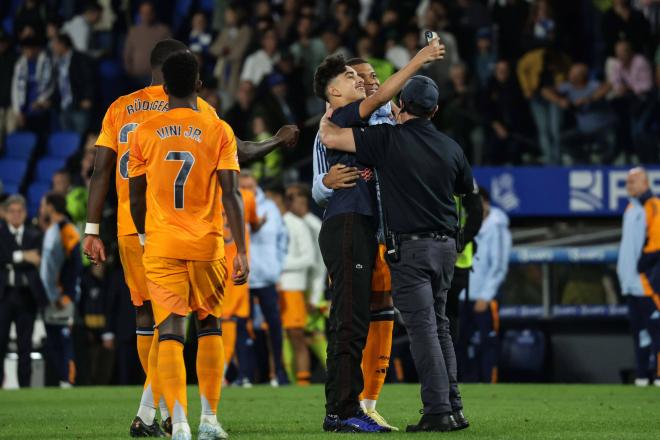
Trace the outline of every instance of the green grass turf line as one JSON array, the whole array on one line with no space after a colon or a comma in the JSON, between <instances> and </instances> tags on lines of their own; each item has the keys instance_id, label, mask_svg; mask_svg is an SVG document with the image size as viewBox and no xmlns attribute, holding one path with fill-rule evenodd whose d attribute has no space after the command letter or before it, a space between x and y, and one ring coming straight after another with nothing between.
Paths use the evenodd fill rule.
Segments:
<instances>
[{"instance_id":1,"label":"green grass turf line","mask_svg":"<svg viewBox=\"0 0 660 440\"><path fill-rule=\"evenodd\" d=\"M383 434L387 437L419 440L443 438L468 439L544 440L557 439L629 440L660 439L660 389L652 387L581 385L502 385L466 385L462 387L466 414L473 425L468 430L452 433L420 434ZM137 409L141 389L137 387L96 387L89 388L0 391L0 439L127 439L129 426ZM259 386L251 389L228 388L223 391L219 414L220 419L232 439L328 439L339 434L322 433L321 427L324 411L323 386L274 388ZM386 385L377 408L389 422L401 428L418 420L420 406L418 385ZM189 418L194 435L197 428L200 407L197 387L189 387ZM351 435L338 435L342 439L355 437Z\"/></svg>"}]
</instances>

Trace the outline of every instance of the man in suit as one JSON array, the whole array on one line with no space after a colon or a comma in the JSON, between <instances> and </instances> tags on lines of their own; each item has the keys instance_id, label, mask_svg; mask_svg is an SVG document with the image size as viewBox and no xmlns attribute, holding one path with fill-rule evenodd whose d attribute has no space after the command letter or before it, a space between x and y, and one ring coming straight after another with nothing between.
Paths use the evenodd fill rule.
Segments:
<instances>
[{"instance_id":1,"label":"man in suit","mask_svg":"<svg viewBox=\"0 0 660 440\"><path fill-rule=\"evenodd\" d=\"M90 111L92 107L94 95L94 72L90 58L84 54L74 50L71 38L66 34L60 34L53 38L52 48L55 60L54 65L57 80L56 89L59 99L60 114L59 119L61 129L73 131L84 134L88 127Z\"/></svg>"},{"instance_id":2,"label":"man in suit","mask_svg":"<svg viewBox=\"0 0 660 440\"><path fill-rule=\"evenodd\" d=\"M14 322L16 326L19 362L18 367L18 378L20 387L30 386L31 368L32 333L38 307L45 305L46 298L39 276L41 233L35 228L24 224L27 214L25 198L17 194L8 198L4 204L6 211L6 223L0 223L0 379L4 378L4 359L7 349L11 323Z\"/></svg>"}]
</instances>

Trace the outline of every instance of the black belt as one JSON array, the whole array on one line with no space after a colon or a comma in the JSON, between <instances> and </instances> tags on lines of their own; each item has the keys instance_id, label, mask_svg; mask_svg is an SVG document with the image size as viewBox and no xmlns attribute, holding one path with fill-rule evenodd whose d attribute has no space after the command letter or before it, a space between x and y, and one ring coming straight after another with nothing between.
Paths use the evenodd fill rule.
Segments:
<instances>
[{"instance_id":1,"label":"black belt","mask_svg":"<svg viewBox=\"0 0 660 440\"><path fill-rule=\"evenodd\" d=\"M440 232L421 232L419 233L410 233L398 234L399 239L401 242L406 241L414 241L424 239L432 239L440 241L446 241L451 238L454 238L454 233Z\"/></svg>"}]
</instances>

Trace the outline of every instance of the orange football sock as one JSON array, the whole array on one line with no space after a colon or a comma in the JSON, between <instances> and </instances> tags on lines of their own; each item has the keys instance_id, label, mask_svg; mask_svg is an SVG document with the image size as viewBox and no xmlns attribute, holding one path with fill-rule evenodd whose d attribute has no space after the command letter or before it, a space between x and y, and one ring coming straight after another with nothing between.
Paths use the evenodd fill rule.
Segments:
<instances>
[{"instance_id":1,"label":"orange football sock","mask_svg":"<svg viewBox=\"0 0 660 440\"><path fill-rule=\"evenodd\" d=\"M235 320L231 319L224 320L223 318L222 325L222 337L224 348L224 360L227 365L231 362L235 349L236 342L237 336L237 324Z\"/></svg>"},{"instance_id":2,"label":"orange football sock","mask_svg":"<svg viewBox=\"0 0 660 440\"><path fill-rule=\"evenodd\" d=\"M300 385L305 386L310 385L311 381L311 373L308 371L298 371L296 374L296 379L297 385Z\"/></svg>"},{"instance_id":3,"label":"orange football sock","mask_svg":"<svg viewBox=\"0 0 660 440\"><path fill-rule=\"evenodd\" d=\"M145 383L145 389L149 383L151 387L155 407L158 406L162 393L161 385L158 374L158 355L159 345L158 336L159 338L158 330L154 330L154 335L149 354L148 364L147 379Z\"/></svg>"},{"instance_id":4,"label":"orange football sock","mask_svg":"<svg viewBox=\"0 0 660 440\"><path fill-rule=\"evenodd\" d=\"M145 375L148 374L148 364L149 354L152 342L154 336L154 332L153 328L149 327L139 327L136 329L137 341L137 350L140 362Z\"/></svg>"},{"instance_id":5,"label":"orange football sock","mask_svg":"<svg viewBox=\"0 0 660 440\"><path fill-rule=\"evenodd\" d=\"M159 343L158 354L158 369L159 379L162 389L173 423L182 423L187 421L187 401L186 378L186 372L183 355L183 339L172 335L167 335L165 339L161 339Z\"/></svg>"},{"instance_id":6,"label":"orange football sock","mask_svg":"<svg viewBox=\"0 0 660 440\"><path fill-rule=\"evenodd\" d=\"M209 330L200 330L198 334L198 347L196 365L202 408L201 415L215 415L220 400L222 379L225 363L224 354L223 339L219 329L211 329Z\"/></svg>"},{"instance_id":7,"label":"orange football sock","mask_svg":"<svg viewBox=\"0 0 660 440\"><path fill-rule=\"evenodd\" d=\"M389 365L392 344L393 320L379 320L370 322L367 340L363 354L362 366L364 381L364 387L363 392L360 396L360 400L367 399L377 401L384 383Z\"/></svg>"}]
</instances>

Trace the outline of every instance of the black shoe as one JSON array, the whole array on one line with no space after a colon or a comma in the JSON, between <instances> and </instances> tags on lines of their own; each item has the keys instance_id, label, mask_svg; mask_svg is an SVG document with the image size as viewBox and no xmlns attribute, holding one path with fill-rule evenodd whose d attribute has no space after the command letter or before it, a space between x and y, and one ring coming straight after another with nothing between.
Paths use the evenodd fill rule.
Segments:
<instances>
[{"instance_id":1,"label":"black shoe","mask_svg":"<svg viewBox=\"0 0 660 440\"><path fill-rule=\"evenodd\" d=\"M168 437L171 437L172 433L172 421L171 417L168 417L168 418L162 421L161 423L161 427Z\"/></svg>"},{"instance_id":2,"label":"black shoe","mask_svg":"<svg viewBox=\"0 0 660 440\"><path fill-rule=\"evenodd\" d=\"M457 426L458 427L453 430L460 430L468 428L470 425L469 421L468 421L464 415L462 410L458 410L454 412L453 411L452 416Z\"/></svg>"},{"instance_id":3,"label":"black shoe","mask_svg":"<svg viewBox=\"0 0 660 440\"><path fill-rule=\"evenodd\" d=\"M130 437L158 437L160 438L167 437L158 424L158 423L155 419L152 425L148 425L144 423L140 417L135 417L131 425L130 430Z\"/></svg>"},{"instance_id":4,"label":"black shoe","mask_svg":"<svg viewBox=\"0 0 660 440\"><path fill-rule=\"evenodd\" d=\"M447 432L457 430L458 426L451 414L424 414L417 425L408 425L405 432Z\"/></svg>"}]
</instances>

